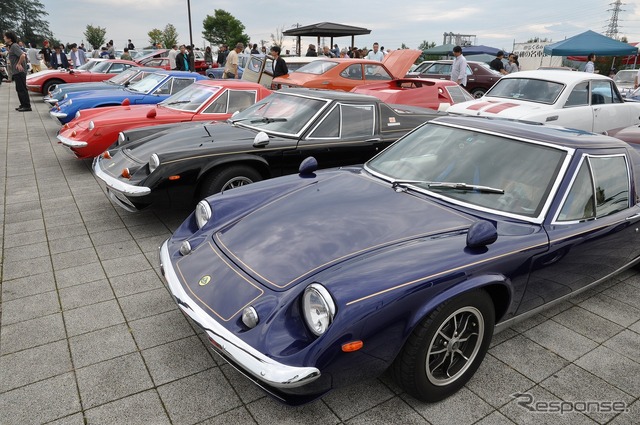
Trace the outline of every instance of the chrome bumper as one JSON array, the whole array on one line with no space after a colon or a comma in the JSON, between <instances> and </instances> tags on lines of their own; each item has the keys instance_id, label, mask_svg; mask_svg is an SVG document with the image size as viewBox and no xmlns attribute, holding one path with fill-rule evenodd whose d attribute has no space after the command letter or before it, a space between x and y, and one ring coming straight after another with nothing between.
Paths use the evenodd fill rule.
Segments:
<instances>
[{"instance_id":1,"label":"chrome bumper","mask_svg":"<svg viewBox=\"0 0 640 425\"><path fill-rule=\"evenodd\" d=\"M75 141L67 138L59 134L56 137L62 144L68 147L75 148L80 148L85 147L89 144L88 143L83 141Z\"/></svg>"},{"instance_id":2,"label":"chrome bumper","mask_svg":"<svg viewBox=\"0 0 640 425\"><path fill-rule=\"evenodd\" d=\"M138 197L148 195L151 191L151 189L147 187L128 184L119 180L103 171L100 164L103 159L100 155L94 159L92 167L95 175L100 179L105 182L109 189L123 194L127 196Z\"/></svg>"},{"instance_id":3,"label":"chrome bumper","mask_svg":"<svg viewBox=\"0 0 640 425\"><path fill-rule=\"evenodd\" d=\"M162 275L167 283L174 299L182 311L204 329L209 337L213 341L215 349L230 359L245 372L260 382L268 386L281 389L297 388L310 383L320 377L320 371L313 367L295 367L282 364L266 356L244 342L217 322L194 302L187 294L183 288L178 278L171 262L168 250L168 240L166 240L160 249L160 266Z\"/></svg>"},{"instance_id":4,"label":"chrome bumper","mask_svg":"<svg viewBox=\"0 0 640 425\"><path fill-rule=\"evenodd\" d=\"M50 111L50 115L55 118L66 118L68 114L66 113L54 111Z\"/></svg>"},{"instance_id":5,"label":"chrome bumper","mask_svg":"<svg viewBox=\"0 0 640 425\"><path fill-rule=\"evenodd\" d=\"M58 100L54 98L48 97L50 96L45 96L43 99L44 102L49 104L54 105L59 102L58 101Z\"/></svg>"}]
</instances>

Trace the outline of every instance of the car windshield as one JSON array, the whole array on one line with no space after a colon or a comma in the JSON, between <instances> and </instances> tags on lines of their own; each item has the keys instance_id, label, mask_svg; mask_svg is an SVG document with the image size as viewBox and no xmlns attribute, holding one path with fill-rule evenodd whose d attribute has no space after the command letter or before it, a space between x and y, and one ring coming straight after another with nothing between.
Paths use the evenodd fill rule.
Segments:
<instances>
[{"instance_id":1,"label":"car windshield","mask_svg":"<svg viewBox=\"0 0 640 425\"><path fill-rule=\"evenodd\" d=\"M366 169L399 186L406 185L451 201L491 210L527 217L537 217L540 213L567 154L564 150L475 131L430 123L417 129L365 164Z\"/></svg>"},{"instance_id":2,"label":"car windshield","mask_svg":"<svg viewBox=\"0 0 640 425\"><path fill-rule=\"evenodd\" d=\"M106 73L110 67L112 63L105 61L101 61L103 62L98 62L91 70L92 72L99 73Z\"/></svg>"},{"instance_id":3,"label":"car windshield","mask_svg":"<svg viewBox=\"0 0 640 425\"><path fill-rule=\"evenodd\" d=\"M262 131L288 135L296 135L301 132L314 117L330 102L329 100L319 99L277 92L271 95L234 116L231 120L232 123L254 128Z\"/></svg>"},{"instance_id":4,"label":"car windshield","mask_svg":"<svg viewBox=\"0 0 640 425\"><path fill-rule=\"evenodd\" d=\"M295 72L305 73L319 75L324 73L338 65L338 62L320 60L316 60L299 68Z\"/></svg>"},{"instance_id":5,"label":"car windshield","mask_svg":"<svg viewBox=\"0 0 640 425\"><path fill-rule=\"evenodd\" d=\"M198 84L192 84L176 93L160 103L161 106L173 109L187 111L195 111L199 109L201 105L214 95L220 91L221 87Z\"/></svg>"},{"instance_id":6,"label":"car windshield","mask_svg":"<svg viewBox=\"0 0 640 425\"><path fill-rule=\"evenodd\" d=\"M149 92L156 87L159 83L168 77L165 75L159 74L153 73L155 74L150 74L141 80L129 86L128 89L132 91L144 93L148 93Z\"/></svg>"},{"instance_id":7,"label":"car windshield","mask_svg":"<svg viewBox=\"0 0 640 425\"><path fill-rule=\"evenodd\" d=\"M615 75L614 80L617 83L634 83L635 78L638 72L639 71L633 70L629 71L623 70L624 71L620 71Z\"/></svg>"},{"instance_id":8,"label":"car windshield","mask_svg":"<svg viewBox=\"0 0 640 425\"><path fill-rule=\"evenodd\" d=\"M93 68L98 64L103 62L99 61L92 60L88 62L76 68L76 69L83 70L93 70Z\"/></svg>"},{"instance_id":9,"label":"car windshield","mask_svg":"<svg viewBox=\"0 0 640 425\"><path fill-rule=\"evenodd\" d=\"M140 71L134 68L131 68L126 70L121 73L115 75L106 81L106 82L117 85L122 85L132 77Z\"/></svg>"},{"instance_id":10,"label":"car windshield","mask_svg":"<svg viewBox=\"0 0 640 425\"><path fill-rule=\"evenodd\" d=\"M548 104L554 104L565 86L562 83L545 80L526 78L501 78L486 94L487 97L497 97L518 100L522 100Z\"/></svg>"}]
</instances>

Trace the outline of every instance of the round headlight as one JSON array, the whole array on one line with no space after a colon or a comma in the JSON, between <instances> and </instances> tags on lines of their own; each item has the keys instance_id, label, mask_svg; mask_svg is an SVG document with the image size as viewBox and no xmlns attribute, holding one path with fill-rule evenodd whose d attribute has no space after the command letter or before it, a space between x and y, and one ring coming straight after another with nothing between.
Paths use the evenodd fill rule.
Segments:
<instances>
[{"instance_id":1,"label":"round headlight","mask_svg":"<svg viewBox=\"0 0 640 425\"><path fill-rule=\"evenodd\" d=\"M69 99L67 103L67 105L72 105L73 102L72 99Z\"/></svg>"},{"instance_id":2,"label":"round headlight","mask_svg":"<svg viewBox=\"0 0 640 425\"><path fill-rule=\"evenodd\" d=\"M88 130L93 130L95 126L94 122L91 120L88 125Z\"/></svg>"},{"instance_id":3,"label":"round headlight","mask_svg":"<svg viewBox=\"0 0 640 425\"><path fill-rule=\"evenodd\" d=\"M68 93L66 93L65 95L64 93L63 99L67 99L68 97ZM57 89L56 89L56 91L61 91Z\"/></svg>"},{"instance_id":4,"label":"round headlight","mask_svg":"<svg viewBox=\"0 0 640 425\"><path fill-rule=\"evenodd\" d=\"M207 222L208 222L212 215L212 211L209 203L205 200L201 200L197 205L195 211L195 216L197 225L200 230Z\"/></svg>"},{"instance_id":5,"label":"round headlight","mask_svg":"<svg viewBox=\"0 0 640 425\"><path fill-rule=\"evenodd\" d=\"M151 155L149 161L149 169L150 173L154 172L156 168L160 165L160 161L158 155L154 153L154 154Z\"/></svg>"},{"instance_id":6,"label":"round headlight","mask_svg":"<svg viewBox=\"0 0 640 425\"><path fill-rule=\"evenodd\" d=\"M80 117L80 111L77 111L76 115L75 113L75 117L76 119Z\"/></svg>"},{"instance_id":7,"label":"round headlight","mask_svg":"<svg viewBox=\"0 0 640 425\"><path fill-rule=\"evenodd\" d=\"M259 322L259 318L257 313L255 309L251 306L244 308L242 315L242 322L250 329L255 328Z\"/></svg>"},{"instance_id":8,"label":"round headlight","mask_svg":"<svg viewBox=\"0 0 640 425\"><path fill-rule=\"evenodd\" d=\"M308 327L314 335L319 336L326 332L329 326L332 322L335 314L335 305L331 296L327 290L321 285L315 283L308 286L305 290L303 296L303 314Z\"/></svg>"},{"instance_id":9,"label":"round headlight","mask_svg":"<svg viewBox=\"0 0 640 425\"><path fill-rule=\"evenodd\" d=\"M119 145L121 143L122 143L126 140L125 136L123 132L119 132L117 141Z\"/></svg>"}]
</instances>

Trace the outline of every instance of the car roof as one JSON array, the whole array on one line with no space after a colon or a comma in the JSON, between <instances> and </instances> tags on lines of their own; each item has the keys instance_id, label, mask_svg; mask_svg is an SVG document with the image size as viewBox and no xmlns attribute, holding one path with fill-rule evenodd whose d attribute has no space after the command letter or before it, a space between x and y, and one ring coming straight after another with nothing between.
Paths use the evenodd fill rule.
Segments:
<instances>
[{"instance_id":1,"label":"car roof","mask_svg":"<svg viewBox=\"0 0 640 425\"><path fill-rule=\"evenodd\" d=\"M598 74L581 72L559 72L556 70L532 70L528 71L521 71L516 73L508 74L502 77L502 79L517 78L542 79L543 80L553 81L565 84L570 84L586 80L606 80L611 81L610 77Z\"/></svg>"},{"instance_id":2,"label":"car roof","mask_svg":"<svg viewBox=\"0 0 640 425\"><path fill-rule=\"evenodd\" d=\"M578 149L592 149L617 147L622 148L629 147L627 143L612 137L580 130L532 122L489 117L463 116L447 116L438 118L431 122L437 122L466 127L483 131L497 132L507 136L554 144L563 147Z\"/></svg>"},{"instance_id":3,"label":"car roof","mask_svg":"<svg viewBox=\"0 0 640 425\"><path fill-rule=\"evenodd\" d=\"M338 101L353 102L357 101L364 102L380 102L379 99L373 96L341 91L321 89L303 88L288 88L277 91L280 93L287 93Z\"/></svg>"}]
</instances>

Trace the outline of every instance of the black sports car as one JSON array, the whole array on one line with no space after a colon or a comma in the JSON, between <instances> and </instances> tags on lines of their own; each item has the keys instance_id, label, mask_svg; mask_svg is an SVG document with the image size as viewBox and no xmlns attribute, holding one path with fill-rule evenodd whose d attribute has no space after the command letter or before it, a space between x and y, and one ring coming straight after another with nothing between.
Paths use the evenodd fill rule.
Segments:
<instances>
[{"instance_id":1,"label":"black sports car","mask_svg":"<svg viewBox=\"0 0 640 425\"><path fill-rule=\"evenodd\" d=\"M420 124L443 114L432 110L407 106L388 105L373 97L333 91L301 89L291 89L277 92L236 115L227 122L146 127L121 133L115 148L94 159L93 168L96 176L106 183L111 199L123 208L133 211L167 198L173 204L199 200L209 195L271 177L298 172L299 163L307 157L314 156L322 168L362 163Z\"/></svg>"}]
</instances>

